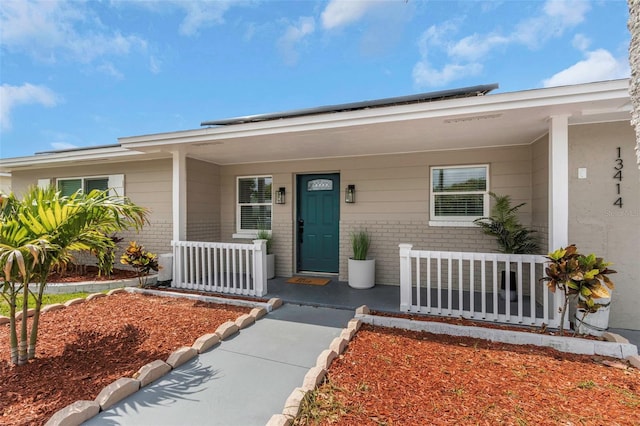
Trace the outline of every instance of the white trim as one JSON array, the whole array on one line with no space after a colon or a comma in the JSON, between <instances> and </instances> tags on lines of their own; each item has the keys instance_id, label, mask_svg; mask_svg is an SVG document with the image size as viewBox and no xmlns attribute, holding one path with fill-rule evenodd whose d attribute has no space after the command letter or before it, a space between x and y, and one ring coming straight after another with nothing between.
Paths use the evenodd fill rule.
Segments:
<instances>
[{"instance_id":1,"label":"white trim","mask_svg":"<svg viewBox=\"0 0 640 426\"><path fill-rule=\"evenodd\" d=\"M549 124L549 185L548 189L549 195L549 251L553 251L561 247L565 247L568 243L569 202L568 197L569 193L568 142L568 115L563 115L559 116L551 116Z\"/></svg>"},{"instance_id":2,"label":"white trim","mask_svg":"<svg viewBox=\"0 0 640 426\"><path fill-rule=\"evenodd\" d=\"M107 188L110 196L124 196L125 194L124 174L115 174L111 175L93 175L70 177L62 177L54 179L54 184L57 190L60 181L79 180L81 181L80 188L84 193L85 189L85 184L86 180L92 180L107 179ZM38 179L38 187L45 187L51 184L52 179Z\"/></svg>"},{"instance_id":3,"label":"white trim","mask_svg":"<svg viewBox=\"0 0 640 426\"><path fill-rule=\"evenodd\" d=\"M490 178L490 164L470 164L468 165L434 166L430 166L429 171L429 191L430 215L429 226L463 226L470 227L474 226L473 221L478 218L487 216L489 213L489 204ZM433 169L461 169L463 168L485 168L486 172L486 191L464 191L453 193L444 193L445 195L462 194L470 194L483 195L483 214L475 217L445 216L436 217L435 212L435 203L434 199L436 194L433 190Z\"/></svg>"},{"instance_id":4,"label":"white trim","mask_svg":"<svg viewBox=\"0 0 640 426\"><path fill-rule=\"evenodd\" d=\"M118 138L123 147L139 148L199 142L215 143L220 140L294 132L301 132L360 125L438 117L452 117L473 114L483 114L543 106L568 106L578 103L614 99L618 98L628 100L629 78L609 81L495 94L422 103L375 108L344 112L322 114L225 126L209 127L200 129Z\"/></svg>"},{"instance_id":5,"label":"white trim","mask_svg":"<svg viewBox=\"0 0 640 426\"><path fill-rule=\"evenodd\" d=\"M179 149L172 152L172 207L173 241L180 241L186 240L187 218L187 180L186 157L183 151Z\"/></svg>"},{"instance_id":6,"label":"white trim","mask_svg":"<svg viewBox=\"0 0 640 426\"><path fill-rule=\"evenodd\" d=\"M447 221L429 220L428 224L429 226L438 227L476 227L478 226L472 222L474 221Z\"/></svg>"},{"instance_id":7,"label":"white trim","mask_svg":"<svg viewBox=\"0 0 640 426\"><path fill-rule=\"evenodd\" d=\"M274 194L273 179L273 175L248 175L246 176L236 176L236 183L235 197L236 205L236 234L233 236L240 235L236 238L245 238L244 235L257 235L258 230L248 229L241 229L241 206L271 206L271 218L270 223L272 223L273 219ZM262 179L271 179L271 202L267 203L240 203L239 198L239 189L240 191L239 183L241 179Z\"/></svg>"},{"instance_id":8,"label":"white trim","mask_svg":"<svg viewBox=\"0 0 640 426\"><path fill-rule=\"evenodd\" d=\"M115 174L108 176L108 183L109 191L111 196L121 196L119 197L125 196L125 180L124 174Z\"/></svg>"}]
</instances>

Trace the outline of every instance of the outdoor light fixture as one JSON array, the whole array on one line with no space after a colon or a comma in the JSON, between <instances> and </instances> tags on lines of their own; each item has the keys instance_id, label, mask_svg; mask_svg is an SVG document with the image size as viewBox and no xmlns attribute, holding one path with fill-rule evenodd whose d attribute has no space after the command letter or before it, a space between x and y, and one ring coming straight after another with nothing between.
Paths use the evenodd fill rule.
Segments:
<instances>
[{"instance_id":1,"label":"outdoor light fixture","mask_svg":"<svg viewBox=\"0 0 640 426\"><path fill-rule=\"evenodd\" d=\"M275 199L276 204L285 204L285 198L286 192L285 187L279 187L279 188L276 192L276 201Z\"/></svg>"},{"instance_id":2,"label":"outdoor light fixture","mask_svg":"<svg viewBox=\"0 0 640 426\"><path fill-rule=\"evenodd\" d=\"M351 184L349 185L348 185L345 191L345 202L348 203L355 203L355 185Z\"/></svg>"}]
</instances>

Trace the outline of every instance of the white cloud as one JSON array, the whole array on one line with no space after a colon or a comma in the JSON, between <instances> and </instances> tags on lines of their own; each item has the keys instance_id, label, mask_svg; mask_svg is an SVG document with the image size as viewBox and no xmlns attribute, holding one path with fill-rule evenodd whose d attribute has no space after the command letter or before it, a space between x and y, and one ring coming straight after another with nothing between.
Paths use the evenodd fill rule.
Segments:
<instances>
[{"instance_id":1,"label":"white cloud","mask_svg":"<svg viewBox=\"0 0 640 426\"><path fill-rule=\"evenodd\" d=\"M301 17L296 24L290 25L287 28L284 35L278 40L278 47L285 61L288 65L292 65L297 62L299 55L297 50L300 44L304 43L305 38L310 35L315 31L315 20L311 17Z\"/></svg>"},{"instance_id":2,"label":"white cloud","mask_svg":"<svg viewBox=\"0 0 640 426\"><path fill-rule=\"evenodd\" d=\"M375 7L378 2L369 0L360 0L356 1L350 0L331 0L321 15L322 24L323 28L328 30L340 27L345 26L358 20L363 17L370 8Z\"/></svg>"},{"instance_id":3,"label":"white cloud","mask_svg":"<svg viewBox=\"0 0 640 426\"><path fill-rule=\"evenodd\" d=\"M582 34L576 34L573 39L572 42L573 47L580 51L586 51L589 47L591 43L591 41L589 38Z\"/></svg>"},{"instance_id":4,"label":"white cloud","mask_svg":"<svg viewBox=\"0 0 640 426\"><path fill-rule=\"evenodd\" d=\"M590 9L589 2L581 0L547 0L542 6L541 11L536 15L516 23L511 32L491 31L484 34L475 33L456 39L456 34L464 28L461 24L465 16L460 17L458 21L450 21L440 25L428 28L421 36L418 43L421 57L414 67L413 72L414 83L419 86L435 86L442 85L463 77L480 73L483 68L481 61L490 56L494 50L520 44L534 50L550 39L561 36L565 31L583 22L586 14ZM573 45L582 50L587 50L590 41L585 37L575 36ZM433 67L431 58L436 56L434 52L443 51L445 64L440 67Z\"/></svg>"},{"instance_id":5,"label":"white cloud","mask_svg":"<svg viewBox=\"0 0 640 426\"><path fill-rule=\"evenodd\" d=\"M231 3L227 1L185 1L181 0L172 2L185 11L186 15L179 28L181 34L189 36L197 34L201 29L215 25L224 23L224 14L230 8Z\"/></svg>"},{"instance_id":6,"label":"white cloud","mask_svg":"<svg viewBox=\"0 0 640 426\"><path fill-rule=\"evenodd\" d=\"M241 6L250 5L252 1L235 0L146 0L144 1L119 1L114 3L115 5L136 6L155 13L164 13L178 9L182 11L185 15L179 26L179 33L186 36L195 36L203 29L225 23L224 15L232 6L236 7Z\"/></svg>"},{"instance_id":7,"label":"white cloud","mask_svg":"<svg viewBox=\"0 0 640 426\"><path fill-rule=\"evenodd\" d=\"M414 82L420 86L442 86L461 78L479 74L482 70L482 65L478 63L458 64L454 63L446 64L439 70L433 67L427 61L423 61L418 63L414 66L412 74Z\"/></svg>"},{"instance_id":8,"label":"white cloud","mask_svg":"<svg viewBox=\"0 0 640 426\"><path fill-rule=\"evenodd\" d=\"M584 21L584 17L586 13L590 8L589 2L584 0L549 0L545 3L544 10L545 14L550 17L558 20L561 25L566 27L569 26L574 26Z\"/></svg>"},{"instance_id":9,"label":"white cloud","mask_svg":"<svg viewBox=\"0 0 640 426\"><path fill-rule=\"evenodd\" d=\"M154 74L159 74L161 71L161 67L162 63L159 59L152 55L151 55L149 59L149 70Z\"/></svg>"},{"instance_id":10,"label":"white cloud","mask_svg":"<svg viewBox=\"0 0 640 426\"><path fill-rule=\"evenodd\" d=\"M39 104L46 107L54 107L59 101L58 96L48 88L44 86L33 85L29 83L26 83L21 86L13 86L6 84L0 85L0 98L3 102L0 102L0 127L3 131L11 129L11 113L14 108L19 105L35 104Z\"/></svg>"},{"instance_id":11,"label":"white cloud","mask_svg":"<svg viewBox=\"0 0 640 426\"><path fill-rule=\"evenodd\" d=\"M22 52L43 61L54 62L58 60L58 56L80 62L88 63L103 55L126 55L134 49L146 49L146 41L136 36L107 31L97 16L87 6L92 3L68 2L49 0L7 0L0 3L0 44L11 51Z\"/></svg>"},{"instance_id":12,"label":"white cloud","mask_svg":"<svg viewBox=\"0 0 640 426\"><path fill-rule=\"evenodd\" d=\"M562 35L564 31L577 25L584 21L586 13L590 10L590 6L588 2L581 0L547 0L544 5L542 14L522 21L517 25L515 30L509 37L513 42L523 44L531 48L536 48L550 39Z\"/></svg>"},{"instance_id":13,"label":"white cloud","mask_svg":"<svg viewBox=\"0 0 640 426\"><path fill-rule=\"evenodd\" d=\"M97 70L114 78L118 80L122 80L125 76L110 62L103 62L102 64L97 66Z\"/></svg>"},{"instance_id":14,"label":"white cloud","mask_svg":"<svg viewBox=\"0 0 640 426\"><path fill-rule=\"evenodd\" d=\"M544 87L549 87L576 84L629 77L630 73L627 57L617 59L613 57L610 52L604 49L599 49L591 52L586 52L586 58L567 68L557 73L548 79L543 81Z\"/></svg>"},{"instance_id":15,"label":"white cloud","mask_svg":"<svg viewBox=\"0 0 640 426\"><path fill-rule=\"evenodd\" d=\"M498 46L509 44L509 39L503 36L496 34L481 35L477 34L472 34L474 35L463 38L448 49L449 56L460 59L470 61L474 61L483 57L489 53L493 49Z\"/></svg>"},{"instance_id":16,"label":"white cloud","mask_svg":"<svg viewBox=\"0 0 640 426\"><path fill-rule=\"evenodd\" d=\"M54 150L60 150L73 149L78 148L78 146L67 142L54 142L50 144Z\"/></svg>"},{"instance_id":17,"label":"white cloud","mask_svg":"<svg viewBox=\"0 0 640 426\"><path fill-rule=\"evenodd\" d=\"M429 27L421 36L418 42L418 47L421 55L421 59L414 67L412 73L414 83L418 86L424 86L429 87L445 85L462 77L479 74L483 69L482 65L474 61L467 62L458 60L463 57L464 49L471 44L471 39L465 47L461 44L457 45L452 45L451 41L451 35L457 32L459 23L452 21L447 21L441 24ZM434 50L444 50L451 61L439 67L434 66L429 59ZM459 58L451 58L456 48L459 52Z\"/></svg>"}]
</instances>

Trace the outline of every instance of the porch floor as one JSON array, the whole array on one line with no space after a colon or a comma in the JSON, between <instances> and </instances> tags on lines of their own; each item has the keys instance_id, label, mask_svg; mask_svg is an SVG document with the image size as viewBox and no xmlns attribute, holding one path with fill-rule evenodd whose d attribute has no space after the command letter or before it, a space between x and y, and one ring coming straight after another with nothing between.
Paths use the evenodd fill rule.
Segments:
<instances>
[{"instance_id":1,"label":"porch floor","mask_svg":"<svg viewBox=\"0 0 640 426\"><path fill-rule=\"evenodd\" d=\"M325 307L349 310L355 310L358 306L366 305L372 310L384 312L400 313L400 286L376 284L372 289L359 290L349 287L348 283L333 277L329 283L323 286L286 283L289 277L277 277L267 281L268 292L263 298L267 300L274 297L278 297L287 303L303 305ZM610 328L609 331L619 334L629 339L630 343L640 346L640 330L634 330ZM511 312L517 312L517 302L511 302ZM528 297L524 299L524 309L528 312ZM457 293L454 292L453 303L457 308ZM479 306L479 294L476 294L476 306ZM434 302L437 293L432 293L432 305ZM504 312L504 305L501 304L499 311ZM468 302L468 293L465 298L465 306ZM446 300L446 294L443 294L443 301ZM423 292L423 302L426 296ZM536 309L542 309L537 304Z\"/></svg>"},{"instance_id":2,"label":"porch floor","mask_svg":"<svg viewBox=\"0 0 640 426\"><path fill-rule=\"evenodd\" d=\"M282 277L277 277L268 281L267 286L268 292L265 298L277 297L286 302L298 304L354 310L359 306L366 305L372 310L384 312L400 312L400 287L393 285L383 285L377 284L371 289L352 289L347 282L339 281L335 277L327 284L323 286L287 283L288 278ZM529 315L530 307L530 301L528 296L523 297L523 315ZM458 309L458 290L452 290L452 309ZM437 306L438 289L431 289L431 307ZM492 294L487 294L486 299L487 311L493 311L493 298ZM463 304L465 309L469 309L470 293L466 290L463 294ZM481 294L477 292L474 295L474 305L478 311L481 304ZM498 311L502 314L506 313L504 299L499 299ZM441 290L442 305L447 306L447 290ZM517 302L510 302L510 309L512 313L516 313L518 308ZM423 289L421 296L424 305L426 301L426 289ZM537 314L541 315L542 306L536 304Z\"/></svg>"},{"instance_id":3,"label":"porch floor","mask_svg":"<svg viewBox=\"0 0 640 426\"><path fill-rule=\"evenodd\" d=\"M353 310L362 305L367 305L370 309L385 312L399 312L400 302L400 287L391 285L376 285L370 289L361 290L350 288L347 282L338 281L337 277L332 277L330 282L324 286L287 283L288 277L278 277L268 280L266 299L277 297L288 303Z\"/></svg>"}]
</instances>

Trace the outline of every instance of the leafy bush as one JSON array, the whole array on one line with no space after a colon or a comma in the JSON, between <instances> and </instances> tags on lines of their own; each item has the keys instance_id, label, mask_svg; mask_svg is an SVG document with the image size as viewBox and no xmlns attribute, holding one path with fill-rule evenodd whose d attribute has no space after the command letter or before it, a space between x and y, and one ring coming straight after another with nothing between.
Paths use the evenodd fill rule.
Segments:
<instances>
[{"instance_id":1,"label":"leafy bush","mask_svg":"<svg viewBox=\"0 0 640 426\"><path fill-rule=\"evenodd\" d=\"M547 285L553 293L558 289L564 293L564 304L562 310L560 333L563 334L564 321L570 297L578 299L577 307L584 310L586 314L595 312L600 308L609 304L597 303L595 299L609 298L614 285L607 275L617 272L607 268L610 264L592 254L586 256L578 253L577 247L573 244L565 248L561 248L546 256L550 263L545 269L545 276L542 280L547 281Z\"/></svg>"},{"instance_id":2,"label":"leafy bush","mask_svg":"<svg viewBox=\"0 0 640 426\"><path fill-rule=\"evenodd\" d=\"M121 257L120 262L133 267L137 273L140 286L146 285L146 276L152 271L150 270L158 271L159 267L158 262L157 255L150 252L146 251L142 245L138 245L136 241L131 241L126 251Z\"/></svg>"}]
</instances>

